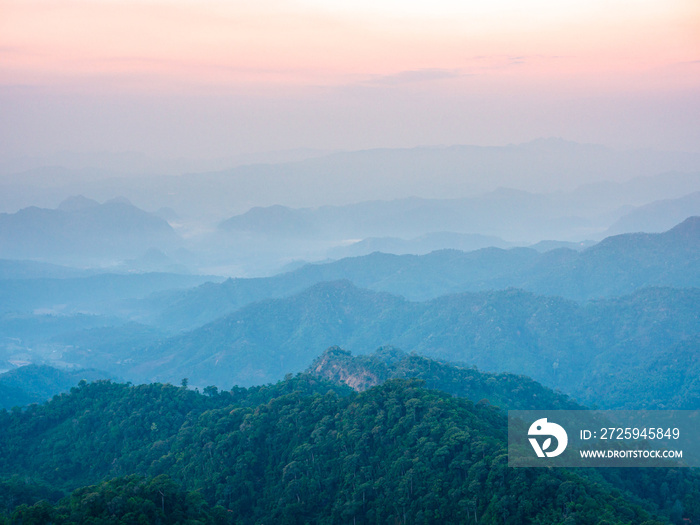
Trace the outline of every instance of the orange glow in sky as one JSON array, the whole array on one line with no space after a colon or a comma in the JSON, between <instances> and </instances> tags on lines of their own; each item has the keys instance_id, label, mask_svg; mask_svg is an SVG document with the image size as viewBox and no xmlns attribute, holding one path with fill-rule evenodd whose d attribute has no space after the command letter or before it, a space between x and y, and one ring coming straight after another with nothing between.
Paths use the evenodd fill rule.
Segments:
<instances>
[{"instance_id":1,"label":"orange glow in sky","mask_svg":"<svg viewBox=\"0 0 700 525\"><path fill-rule=\"evenodd\" d=\"M628 142L653 145L655 136L670 137L656 126L660 114L676 111L687 127L696 108L683 107L700 92L700 4L695 0L373 0L139 0L0 0L0 88L6 93L19 127L30 129L20 105L36 106L37 88L49 96L38 99L57 120L70 112L66 101L51 103L52 97L84 94L110 102L125 102L127 96L198 96L202 114L220 115L219 106L245 105L258 118L260 141L276 135L262 124L286 114L309 126L289 132L289 116L277 122L278 147L302 147L288 137L306 137L309 143L328 141L342 120L362 109L378 117L386 109L382 124L351 119L356 133L366 139L355 143L340 133L330 146L414 144L420 142L498 141L497 117L504 141L555 133L595 141L595 125L573 132L576 122L570 110L572 100L586 119L593 113L582 106L599 99L598 114L602 120L608 110L634 99L641 110L626 108L630 130L649 129L646 135ZM415 122L416 135L409 139L404 125L400 130L401 138L391 130L377 131L386 121L408 111L424 112ZM483 128L467 130L463 121L477 118L471 109L478 106L478 118L494 123L490 136ZM560 106L551 108L547 126L530 109L554 102ZM135 119L147 101L128 100ZM657 112L642 126L644 107ZM572 121L571 132L558 120L561 113ZM677 132L689 145L699 135ZM57 147L74 147L54 137L46 137ZM610 125L602 122L596 125L612 134ZM78 100L86 119L94 118ZM275 112L270 116L269 101L274 101ZM239 112L229 118L250 118ZM669 127L671 117L662 117Z\"/></svg>"},{"instance_id":2,"label":"orange glow in sky","mask_svg":"<svg viewBox=\"0 0 700 525\"><path fill-rule=\"evenodd\" d=\"M497 75L517 65L518 74L540 76L635 73L700 59L700 32L698 28L698 10L688 1L526 1L462 2L298 2L132 1L84 0L54 1L19 0L1 2L0 78L3 83L77 82L87 78L109 78L150 77L150 87L175 82L224 85L242 83L342 84L420 70L444 70L463 75Z\"/></svg>"}]
</instances>

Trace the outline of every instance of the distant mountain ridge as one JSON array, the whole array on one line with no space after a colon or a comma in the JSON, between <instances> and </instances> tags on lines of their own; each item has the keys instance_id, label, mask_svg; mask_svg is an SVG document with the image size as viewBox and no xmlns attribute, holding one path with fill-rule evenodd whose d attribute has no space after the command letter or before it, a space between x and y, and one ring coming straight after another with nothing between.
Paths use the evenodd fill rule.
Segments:
<instances>
[{"instance_id":1,"label":"distant mountain ridge","mask_svg":"<svg viewBox=\"0 0 700 525\"><path fill-rule=\"evenodd\" d=\"M608 230L608 234L612 235L621 233L638 231L649 232L662 232L688 217L700 215L700 190L679 198L658 200L637 208L617 220Z\"/></svg>"},{"instance_id":2,"label":"distant mountain ridge","mask_svg":"<svg viewBox=\"0 0 700 525\"><path fill-rule=\"evenodd\" d=\"M80 196L68 199L54 210L32 207L23 209L13 214L0 214L0 257L20 259L32 258L53 261L83 261L87 259L137 257L153 246L169 251L181 245L181 240L167 222L134 206L125 199L113 199L102 204Z\"/></svg>"},{"instance_id":3,"label":"distant mountain ridge","mask_svg":"<svg viewBox=\"0 0 700 525\"><path fill-rule=\"evenodd\" d=\"M512 247L512 244L497 237L474 234L463 234L451 232L434 232L410 239L383 237L378 238L372 237L346 245L333 248L328 251L329 257L336 259L366 255L377 252L401 255L409 254L422 255L442 249L454 249L462 251L472 251L488 247L505 248Z\"/></svg>"},{"instance_id":4,"label":"distant mountain ridge","mask_svg":"<svg viewBox=\"0 0 700 525\"><path fill-rule=\"evenodd\" d=\"M549 238L573 241L597 237L607 226L607 219L601 220L598 210L591 212L589 203L581 203L572 195L533 193L504 187L481 195L461 198L433 199L411 197L384 201L369 201L341 206L325 206L318 208L294 208L278 205L254 208L219 223L219 230L232 235L254 234L273 238L289 236L300 239L318 238L338 242L347 239L361 239L371 237L393 237L412 238L447 231L459 234L498 237L516 242L535 242ZM622 215L616 208L608 212Z\"/></svg>"},{"instance_id":5,"label":"distant mountain ridge","mask_svg":"<svg viewBox=\"0 0 700 525\"><path fill-rule=\"evenodd\" d=\"M475 250L480 248L536 245L545 239L567 243L588 244L610 235L640 231L663 232L690 216L700 215L700 174L680 176L668 174L670 189L665 190L642 178L619 184L610 183L585 186L571 192L535 193L504 188L476 196L446 199L409 198L381 201L368 201L342 206L325 206L317 208L292 208L284 206L256 207L221 222L217 230L219 242L231 246L250 246L254 251L278 249L278 267L290 260L322 261L326 259L365 255L377 251L398 254L422 254L441 249ZM265 275L258 267L248 275ZM256 268L251 262L244 262L242 266ZM681 181L677 189L672 184L677 178ZM682 193L679 188L686 188L690 193ZM666 195L673 198L660 201Z\"/></svg>"},{"instance_id":6,"label":"distant mountain ridge","mask_svg":"<svg viewBox=\"0 0 700 525\"><path fill-rule=\"evenodd\" d=\"M670 171L700 171L700 155L695 154L646 151L618 151L599 145L577 143L554 138L504 146L481 146L457 145L442 147L421 147L397 149L384 148L347 152L341 152L288 164L284 178L288 180L283 186L271 189L276 202L294 206L289 200L275 197L283 195L289 184L308 184L327 196L326 203L336 204L339 193L346 194L345 203L367 199L358 195L358 190L372 199L401 198L419 194L428 198L446 198L495 190L498 186L530 191L571 190L580 185L604 180L622 182L638 176L651 176ZM224 172L231 176L240 176L247 171L254 172L260 181L273 182L274 170L253 166Z\"/></svg>"},{"instance_id":7,"label":"distant mountain ridge","mask_svg":"<svg viewBox=\"0 0 700 525\"><path fill-rule=\"evenodd\" d=\"M95 168L86 168L92 160L77 163L65 158L65 168L49 173L24 173L20 183L9 177L0 177L0 203L16 209L41 202L41 206L55 206L56 201L79 193L101 201L123 194L138 206L147 209L169 207L186 216L216 217L218 221L257 206L317 207L327 205L342 205L372 200L390 200L418 196L441 199L472 196L507 187L533 192L568 191L579 185L596 185L602 181L613 181L613 186L587 193L585 199L608 199L635 193L630 186L615 187L633 178L651 177L672 172L700 172L700 155L646 150L620 151L593 144L580 144L559 139L541 139L522 144L488 147L463 145L393 149L380 149L307 155L312 158L276 164L265 164L262 160L225 170L193 173L182 161L177 176L159 177L119 176L120 161L112 164L115 171L107 174L98 167L110 164L109 159L101 158ZM673 183L659 184L655 187L646 181L643 203L659 198L675 198L700 189L696 185L690 189L674 175ZM41 200L30 198L32 186ZM674 188L683 189L681 194L673 194ZM157 169L145 173L163 173Z\"/></svg>"},{"instance_id":8,"label":"distant mountain ridge","mask_svg":"<svg viewBox=\"0 0 700 525\"><path fill-rule=\"evenodd\" d=\"M219 225L220 230L234 235L246 233L276 237L290 235L302 239L312 236L337 240L382 237L410 238L442 231L496 236L517 243L532 243L547 239L557 239L565 241L581 241L589 238L600 239L615 221L621 221L610 234L635 232L625 228L624 216L642 206L656 206L655 202L664 199L682 202L700 190L700 172L682 174L674 173L636 178L623 182L602 182L584 185L570 191L535 192L506 185L482 193L460 196L457 191L448 197L437 198L409 196L395 199L363 200L353 204L298 208L285 205L256 206L222 221ZM700 214L688 203L685 215L679 210L665 218L650 218L648 223L656 231L662 231L690 216Z\"/></svg>"},{"instance_id":9,"label":"distant mountain ridge","mask_svg":"<svg viewBox=\"0 0 700 525\"><path fill-rule=\"evenodd\" d=\"M700 287L700 218L694 217L661 234L624 234L608 238L596 245L580 251L562 248L542 253L533 249L515 248L507 250L490 248L469 252L443 250L420 256L410 255L401 256L378 253L321 264L310 264L291 272L267 278L245 279L231 279L219 284L208 284L185 292L165 295L149 302L148 309L162 312L151 322L188 329L206 323L255 301L288 296L320 282L346 279L360 287L400 295L412 300L427 300L446 294L468 291L500 290L514 287L545 295L556 295L580 301L629 294L644 286Z\"/></svg>"},{"instance_id":10,"label":"distant mountain ridge","mask_svg":"<svg viewBox=\"0 0 700 525\"><path fill-rule=\"evenodd\" d=\"M402 239L432 236L431 242L400 246L386 251L421 253L442 248L473 249L484 245L463 244L447 239L438 240L438 232L497 237L515 245L531 245L543 240L577 242L602 239L609 227L634 209L660 199L678 199L700 190L700 158L696 155L646 151L624 152L593 145L571 143L560 140L540 140L524 144L495 147L456 146L372 150L315 155L292 162L240 165L224 171L144 176L109 174L102 169L41 169L19 175L0 177L0 209L14 214L30 205L54 209L60 201L79 194L100 203L122 194L137 206L169 221L190 252L174 255L164 238L143 244L138 236L122 244L124 253L114 253L98 235L80 242L64 239L55 246L44 244L44 252L75 244L68 252L77 259L42 260L85 267L104 266L118 260L137 258L153 247L174 260L169 268L182 264L194 271L231 276L270 276L295 261L319 261L367 252L342 252L342 248L353 241L388 237ZM18 245L13 238L12 250L0 251L0 257L40 259L42 254L36 244ZM669 226L667 221L650 219L650 232ZM103 237L118 235L105 228Z\"/></svg>"}]
</instances>

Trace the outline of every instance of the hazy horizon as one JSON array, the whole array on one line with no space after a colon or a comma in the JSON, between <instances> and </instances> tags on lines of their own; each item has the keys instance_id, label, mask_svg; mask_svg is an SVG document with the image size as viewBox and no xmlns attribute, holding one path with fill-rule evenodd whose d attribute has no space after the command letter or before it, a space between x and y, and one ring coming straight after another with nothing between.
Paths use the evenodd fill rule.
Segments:
<instances>
[{"instance_id":1,"label":"hazy horizon","mask_svg":"<svg viewBox=\"0 0 700 525\"><path fill-rule=\"evenodd\" d=\"M447 233L496 237L507 243L599 240L610 231L662 231L698 212L700 160L700 6L690 0L597 0L586 2L543 0L476 2L275 0L253 4L235 0L98 0L0 0L0 206L9 256L49 257L45 232L65 220L67 229L54 235L72 239L78 264L119 218L147 230L158 222L167 238L131 239L129 245L159 248L178 265L199 271L231 267L229 275L265 274L300 260L323 260L354 241L377 237L410 239ZM101 203L123 196L136 206L108 219L110 206L91 209L93 223L104 221L107 229L88 242L57 206L77 194ZM150 258L142 252L108 255L106 266L134 257ZM169 239L174 238L190 252L175 251ZM471 246L454 242L430 247Z\"/></svg>"}]
</instances>

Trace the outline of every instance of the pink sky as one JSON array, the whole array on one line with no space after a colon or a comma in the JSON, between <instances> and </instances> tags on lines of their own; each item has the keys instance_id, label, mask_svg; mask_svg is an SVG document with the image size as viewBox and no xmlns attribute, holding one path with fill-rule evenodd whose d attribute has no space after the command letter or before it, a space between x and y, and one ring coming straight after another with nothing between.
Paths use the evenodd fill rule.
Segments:
<instances>
[{"instance_id":1,"label":"pink sky","mask_svg":"<svg viewBox=\"0 0 700 525\"><path fill-rule=\"evenodd\" d=\"M0 0L0 108L7 118L0 134L1 154L81 150L141 150L168 156L177 153L198 156L302 147L347 148L456 143L498 144L547 136L622 146L698 150L700 142L700 6L692 0L495 0L491 2L413 1L218 1Z\"/></svg>"}]
</instances>

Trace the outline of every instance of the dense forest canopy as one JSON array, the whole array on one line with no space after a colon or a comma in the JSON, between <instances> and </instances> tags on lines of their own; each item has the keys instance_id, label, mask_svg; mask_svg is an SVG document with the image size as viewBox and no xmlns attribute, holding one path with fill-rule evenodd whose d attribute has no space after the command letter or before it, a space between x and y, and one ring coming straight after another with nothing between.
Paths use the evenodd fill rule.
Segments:
<instances>
[{"instance_id":1,"label":"dense forest canopy","mask_svg":"<svg viewBox=\"0 0 700 525\"><path fill-rule=\"evenodd\" d=\"M622 473L615 470L515 469L507 467L506 413L485 401L475 402L425 387L423 379L389 379L358 394L347 386L304 373L269 386L225 391L212 386L202 393L166 384L132 386L104 381L84 383L44 404L0 413L0 470L6 495L2 501L5 518L17 523L80 522L115 523L148 522L175 523L190 519L203 523L469 523L666 523L699 516L700 478L693 470L649 469ZM504 377L496 389L509 393L511 404L527 405L534 388L529 379ZM464 371L444 364L422 362L425 367L437 367L436 378L449 382L450 373L458 378ZM332 348L325 356L340 353Z\"/></svg>"}]
</instances>

